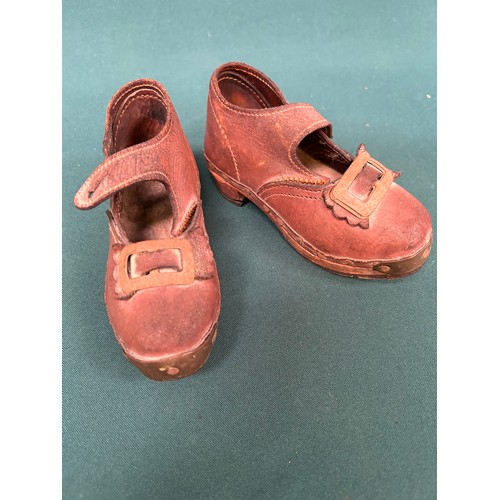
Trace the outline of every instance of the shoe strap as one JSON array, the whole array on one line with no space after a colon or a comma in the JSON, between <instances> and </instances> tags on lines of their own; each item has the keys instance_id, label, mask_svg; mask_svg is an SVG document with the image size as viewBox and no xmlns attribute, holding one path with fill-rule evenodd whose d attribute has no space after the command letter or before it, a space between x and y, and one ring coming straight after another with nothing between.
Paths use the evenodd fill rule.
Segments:
<instances>
[{"instance_id":1,"label":"shoe strap","mask_svg":"<svg viewBox=\"0 0 500 500\"><path fill-rule=\"evenodd\" d=\"M332 125L312 105L305 103L292 103L268 108L246 109L225 102L224 105L212 106L217 110L218 120L226 130L229 136L242 137L251 134L253 144L267 144L272 143L272 149L266 145L265 149L268 160L275 158L279 161L288 159L288 173L284 171L281 173L314 181L318 177L302 165L297 155L297 147L306 136L317 131L323 131L328 137L332 137ZM265 177L272 179L278 175L273 161L267 161L262 163L261 170L269 170Z\"/></svg>"},{"instance_id":2,"label":"shoe strap","mask_svg":"<svg viewBox=\"0 0 500 500\"><path fill-rule=\"evenodd\" d=\"M74 197L74 204L81 209L91 209L121 190L134 184L144 181L158 181L163 183L169 193L173 211L174 223L172 233L176 235L182 232L187 221L199 202L200 188L198 172L195 160L172 104L164 88L157 84L163 94L167 108L167 118L164 127L159 134L147 141L124 149L109 155L92 173L83 184ZM130 84L135 90L138 86L137 81ZM109 114L110 106L108 110L107 124L111 121ZM105 143L110 134L107 129Z\"/></svg>"}]
</instances>

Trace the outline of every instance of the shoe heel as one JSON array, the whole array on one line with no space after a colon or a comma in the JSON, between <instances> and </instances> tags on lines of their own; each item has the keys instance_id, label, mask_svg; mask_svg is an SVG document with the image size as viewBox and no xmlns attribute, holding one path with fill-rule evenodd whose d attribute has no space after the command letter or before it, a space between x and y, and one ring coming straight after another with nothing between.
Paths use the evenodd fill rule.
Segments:
<instances>
[{"instance_id":1,"label":"shoe heel","mask_svg":"<svg viewBox=\"0 0 500 500\"><path fill-rule=\"evenodd\" d=\"M210 172L215 184L218 190L223 197L232 203L238 206L242 206L247 200L247 198L241 194L233 187L226 181L211 171Z\"/></svg>"}]
</instances>

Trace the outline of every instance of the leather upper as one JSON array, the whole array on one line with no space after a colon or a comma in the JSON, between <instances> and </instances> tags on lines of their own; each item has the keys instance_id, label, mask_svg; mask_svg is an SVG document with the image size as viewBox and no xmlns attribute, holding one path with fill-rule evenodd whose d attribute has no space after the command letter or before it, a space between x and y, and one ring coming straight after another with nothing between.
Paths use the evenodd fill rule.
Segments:
<instances>
[{"instance_id":1,"label":"leather upper","mask_svg":"<svg viewBox=\"0 0 500 500\"><path fill-rule=\"evenodd\" d=\"M110 198L109 222L110 238L106 276L105 298L108 314L116 336L127 355L134 359L152 359L192 350L201 345L217 321L220 305L220 293L217 271L203 220L198 172L195 160L169 96L163 86L154 80L142 79L128 83L119 90L108 105L103 146L105 158L76 193L74 202L79 209L89 209Z\"/></svg>"},{"instance_id":2,"label":"leather upper","mask_svg":"<svg viewBox=\"0 0 500 500\"><path fill-rule=\"evenodd\" d=\"M242 63L228 63L217 68L210 81L207 108L207 124L204 148L207 160L223 175L247 188L283 219L297 240L328 257L361 261L379 261L405 259L422 249L432 237L432 226L428 212L420 202L393 181L400 174L385 167L371 157L362 144L354 157L332 141L332 125L308 103L288 103L276 84L260 71Z\"/></svg>"}]
</instances>

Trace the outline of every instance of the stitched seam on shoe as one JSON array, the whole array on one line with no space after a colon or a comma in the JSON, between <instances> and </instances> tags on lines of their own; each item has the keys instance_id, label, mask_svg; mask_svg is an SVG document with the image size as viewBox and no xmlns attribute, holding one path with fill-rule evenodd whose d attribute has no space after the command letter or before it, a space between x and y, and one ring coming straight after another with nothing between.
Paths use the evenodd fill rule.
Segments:
<instances>
[{"instance_id":1,"label":"stitched seam on shoe","mask_svg":"<svg viewBox=\"0 0 500 500\"><path fill-rule=\"evenodd\" d=\"M287 234L299 245L319 257L321 257L328 261L335 263L343 263L341 262L352 259L345 257L335 257L325 253L317 248L312 244L305 240L295 233L293 229L270 207L269 207L274 216L280 220L287 229ZM321 198L317 197L300 196L285 193L273 193L265 198L266 200L272 196L277 195L300 198L317 200ZM353 261L356 265L363 264L370 265L375 262L394 262L392 261L373 261L375 260L359 261L355 260ZM410 258L415 257L422 249L417 250ZM287 186L287 188L294 188L299 189L302 187L296 186ZM206 154L203 154L207 161L210 161ZM223 175L227 175L222 172ZM404 258L399 260L405 260Z\"/></svg>"},{"instance_id":2,"label":"stitched seam on shoe","mask_svg":"<svg viewBox=\"0 0 500 500\"><path fill-rule=\"evenodd\" d=\"M117 211L117 216L121 223L122 220L122 216L123 200L123 193L118 191L116 199Z\"/></svg>"},{"instance_id":3,"label":"stitched seam on shoe","mask_svg":"<svg viewBox=\"0 0 500 500\"><path fill-rule=\"evenodd\" d=\"M295 105L288 105L266 108L266 110L248 111L248 112L237 110L232 107L222 99L217 90L215 86L215 82L211 82L212 90L216 97L226 109L237 114L255 116L261 116L265 115L270 116L288 111L299 109L316 109L311 105L307 104L299 105L293 106Z\"/></svg>"},{"instance_id":4,"label":"stitched seam on shoe","mask_svg":"<svg viewBox=\"0 0 500 500\"><path fill-rule=\"evenodd\" d=\"M245 87L249 90L264 108L268 108L269 107L262 99L257 93L257 92L244 82L235 78L229 76L225 76L217 81L220 82L226 80L232 80Z\"/></svg>"},{"instance_id":5,"label":"stitched seam on shoe","mask_svg":"<svg viewBox=\"0 0 500 500\"><path fill-rule=\"evenodd\" d=\"M124 115L129 106L136 100L139 99L146 99L144 98L154 99L159 101L163 104L164 104L163 100L159 97L158 96L144 95L138 95L140 96L136 96L129 100L129 101L125 106L121 112L119 116L117 124L115 129L114 140L114 146L116 149L116 145L118 133Z\"/></svg>"},{"instance_id":6,"label":"stitched seam on shoe","mask_svg":"<svg viewBox=\"0 0 500 500\"><path fill-rule=\"evenodd\" d=\"M283 196L295 198L299 198L317 200L321 198L317 197L314 197L302 195L286 193L272 193L267 196L266 195L266 200L274 196Z\"/></svg>"},{"instance_id":7,"label":"stitched seam on shoe","mask_svg":"<svg viewBox=\"0 0 500 500\"><path fill-rule=\"evenodd\" d=\"M274 108L266 108L269 110L273 110L271 113L259 111L253 112L245 112L233 109L224 102L219 95L215 87L215 83L212 81L213 92L217 98L225 108L235 113L245 115L257 116L281 113L289 110L302 109L311 109L315 110L313 106L308 104L290 107L283 108L279 108L274 111ZM291 151L289 151L288 156L292 164L298 168L302 172L308 175L308 176L312 176L312 173L293 160L291 156ZM311 125L306 130L320 123L328 121L324 118L315 122ZM300 132L292 143L293 145L297 140L305 132L303 131ZM230 150L234 161L234 156L230 147ZM209 99L209 101L213 111L213 107ZM220 124L216 116L217 123L218 122L220 128Z\"/></svg>"},{"instance_id":8,"label":"stitched seam on shoe","mask_svg":"<svg viewBox=\"0 0 500 500\"><path fill-rule=\"evenodd\" d=\"M254 77L259 80L265 85L272 91L275 93L275 89L266 81L261 77L245 69L239 68L236 69L232 71L236 71L234 72L240 71Z\"/></svg>"},{"instance_id":9,"label":"stitched seam on shoe","mask_svg":"<svg viewBox=\"0 0 500 500\"><path fill-rule=\"evenodd\" d=\"M276 183L281 182L293 182L309 184L316 185L321 185L325 184L329 182L328 180L316 179L310 179L294 177L282 177L271 181Z\"/></svg>"},{"instance_id":10,"label":"stitched seam on shoe","mask_svg":"<svg viewBox=\"0 0 500 500\"><path fill-rule=\"evenodd\" d=\"M110 109L110 112L114 111L115 108L122 98L133 91L137 89L150 90L154 89L154 90L163 94L163 93L159 88L152 84L142 83L143 84L136 85L128 89L118 96L116 96L116 100L113 104ZM168 100L165 96L165 102L168 102Z\"/></svg>"},{"instance_id":11,"label":"stitched seam on shoe","mask_svg":"<svg viewBox=\"0 0 500 500\"><path fill-rule=\"evenodd\" d=\"M295 233L281 217L271 208L270 209L274 216L283 222L283 225L287 227L287 232L294 241L303 247L305 242L311 248L305 248L310 251L311 251L318 256L320 256L332 262L338 263L341 258L336 258L325 253L318 249L313 245L311 243L307 242ZM274 193L280 195L291 197L301 197L301 198L317 200L321 198L317 197L295 196L285 193ZM289 187L294 187L298 189L301 187L297 186L286 186ZM204 155L208 161L210 161L205 153ZM271 195L265 198L267 200ZM264 198L261 199L264 201Z\"/></svg>"},{"instance_id":12,"label":"stitched seam on shoe","mask_svg":"<svg viewBox=\"0 0 500 500\"><path fill-rule=\"evenodd\" d=\"M309 188L305 186L297 186L289 185L283 186L282 184L278 184L279 180L275 181L271 181L273 182L266 185L265 185L258 191L258 195L260 196L274 188L275 189L283 189L284 187L292 189L302 190L309 191L312 193L317 193L321 196L322 196L321 192L313 188Z\"/></svg>"},{"instance_id":13,"label":"stitched seam on shoe","mask_svg":"<svg viewBox=\"0 0 500 500\"><path fill-rule=\"evenodd\" d=\"M194 215L198 206L198 202L194 202L189 208L186 213L182 222L177 232L179 234L180 234L185 230L188 225L188 223L192 222L193 218Z\"/></svg>"},{"instance_id":14,"label":"stitched seam on shoe","mask_svg":"<svg viewBox=\"0 0 500 500\"><path fill-rule=\"evenodd\" d=\"M236 160L228 139L226 134L217 116L213 105L210 98L208 100L216 121L222 134L224 138L231 155L234 165L236 171L237 179L240 180L240 175Z\"/></svg>"},{"instance_id":15,"label":"stitched seam on shoe","mask_svg":"<svg viewBox=\"0 0 500 500\"><path fill-rule=\"evenodd\" d=\"M266 115L271 116L274 114L282 113L289 110L302 109L312 109L316 111L312 105L307 104L289 107L266 108L266 110L261 111L247 112L236 110L234 109L225 102L218 93L214 81L212 81L211 85L213 93L222 105L228 110L237 114L255 116L262 116ZM289 149L288 156L292 164L298 168L302 172L310 176L314 176L311 172L297 162L294 161L291 156L291 152ZM237 170L238 180L240 180L239 174L233 152L228 143L228 145ZM322 122L326 122L328 121L324 118L315 122L311 125L306 130ZM292 143L293 145L297 140L305 131L302 131ZM214 114L222 133L223 132L220 124L214 111ZM210 99L209 100L210 106L214 109Z\"/></svg>"}]
</instances>

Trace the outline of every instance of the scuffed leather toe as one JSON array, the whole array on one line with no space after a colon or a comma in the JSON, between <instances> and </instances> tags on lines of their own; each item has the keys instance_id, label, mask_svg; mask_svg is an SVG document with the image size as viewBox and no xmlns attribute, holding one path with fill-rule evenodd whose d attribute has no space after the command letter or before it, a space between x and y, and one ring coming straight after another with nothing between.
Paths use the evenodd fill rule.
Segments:
<instances>
[{"instance_id":1,"label":"scuffed leather toe","mask_svg":"<svg viewBox=\"0 0 500 500\"><path fill-rule=\"evenodd\" d=\"M391 188L370 221L370 227L366 233L370 233L368 252L363 256L367 260L403 260L411 257L428 245L432 237L432 223L429 213L422 203L400 186L393 184Z\"/></svg>"},{"instance_id":2,"label":"scuffed leather toe","mask_svg":"<svg viewBox=\"0 0 500 500\"><path fill-rule=\"evenodd\" d=\"M110 321L114 329L119 335L119 341L127 355L136 358L148 358L155 359L190 351L195 349L201 345L214 326L214 320L217 316L219 304L211 299L218 291L218 282L213 278L208 280L197 280L191 285L184 287L165 287L140 291L129 299L116 301L116 306L110 312ZM113 296L106 300L113 300Z\"/></svg>"}]
</instances>

